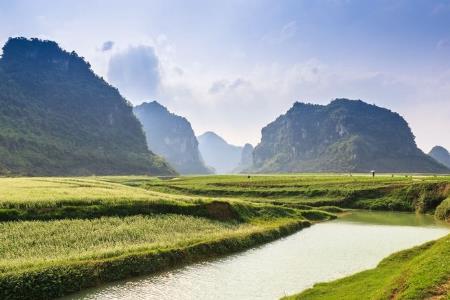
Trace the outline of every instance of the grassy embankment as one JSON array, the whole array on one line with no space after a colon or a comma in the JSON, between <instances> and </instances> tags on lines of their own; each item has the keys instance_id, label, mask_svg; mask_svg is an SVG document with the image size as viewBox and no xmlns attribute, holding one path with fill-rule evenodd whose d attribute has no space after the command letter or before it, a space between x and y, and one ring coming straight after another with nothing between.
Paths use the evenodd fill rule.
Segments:
<instances>
[{"instance_id":1,"label":"grassy embankment","mask_svg":"<svg viewBox=\"0 0 450 300\"><path fill-rule=\"evenodd\" d=\"M36 299L57 297L105 282L158 271L178 264L241 250L278 238L310 225L312 221L333 218L331 214L317 210L303 210L266 204L246 202L235 199L218 200L211 197L175 195L152 191L94 178L1 178L0 183L0 280L0 299Z\"/></svg>"}]
</instances>

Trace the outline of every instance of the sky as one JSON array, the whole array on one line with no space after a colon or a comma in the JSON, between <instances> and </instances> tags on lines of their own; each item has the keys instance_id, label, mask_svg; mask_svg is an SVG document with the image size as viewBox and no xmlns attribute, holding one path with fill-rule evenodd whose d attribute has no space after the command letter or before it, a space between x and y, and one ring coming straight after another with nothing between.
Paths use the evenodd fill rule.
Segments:
<instances>
[{"instance_id":1,"label":"sky","mask_svg":"<svg viewBox=\"0 0 450 300\"><path fill-rule=\"evenodd\" d=\"M157 100L171 111L188 119L197 135L212 130L233 144L240 145L249 142L255 145L259 142L261 129L289 109L295 101L325 104L336 98L358 99L396 111L406 119L415 135L418 146L427 153L437 143L450 149L450 0L277 0L172 1L54 0L0 0L0 43L4 44L9 37L23 36L54 40L64 49L76 52L90 63L94 71L120 90L121 94L134 105L147 101Z\"/></svg>"}]
</instances>

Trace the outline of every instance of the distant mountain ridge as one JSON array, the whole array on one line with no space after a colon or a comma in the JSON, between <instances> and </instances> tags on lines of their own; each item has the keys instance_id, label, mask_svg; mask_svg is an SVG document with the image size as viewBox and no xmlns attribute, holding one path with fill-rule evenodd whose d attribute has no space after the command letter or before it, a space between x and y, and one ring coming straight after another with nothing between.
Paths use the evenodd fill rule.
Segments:
<instances>
[{"instance_id":1,"label":"distant mountain ridge","mask_svg":"<svg viewBox=\"0 0 450 300\"><path fill-rule=\"evenodd\" d=\"M197 137L199 142L199 149L202 156L204 160L207 165L213 167L216 173L221 174L233 173L240 163L242 151L242 147L232 145L228 143L220 136L213 132L205 132L205 133Z\"/></svg>"},{"instance_id":2,"label":"distant mountain ridge","mask_svg":"<svg viewBox=\"0 0 450 300\"><path fill-rule=\"evenodd\" d=\"M379 172L423 172L440 173L450 171L426 155L416 146L415 139L406 121L399 115L387 109L368 104L360 100L337 99L326 105L315 105L296 102L289 111L262 129L262 139L253 152L254 161L252 171L257 172L368 172L373 169Z\"/></svg>"},{"instance_id":3,"label":"distant mountain ridge","mask_svg":"<svg viewBox=\"0 0 450 300\"><path fill-rule=\"evenodd\" d=\"M16 38L8 40L3 49L3 55L0 61L0 173L19 175L90 175L137 174L175 174L175 172L165 161L148 150L141 125L133 114L132 108L117 90L93 73L88 63L74 52L69 53L63 50L54 41L44 41L36 39Z\"/></svg>"},{"instance_id":4,"label":"distant mountain ridge","mask_svg":"<svg viewBox=\"0 0 450 300\"><path fill-rule=\"evenodd\" d=\"M186 118L174 114L168 111L168 109L157 102L153 101L154 102L144 103L134 108L135 114L142 124L146 135L148 147L157 154L163 156L180 174L209 174L213 171L206 167L200 154L198 147L198 142L190 123Z\"/></svg>"},{"instance_id":5,"label":"distant mountain ridge","mask_svg":"<svg viewBox=\"0 0 450 300\"><path fill-rule=\"evenodd\" d=\"M450 168L450 154L448 151L448 150L441 146L436 146L434 147L433 147L429 154L432 157L437 161L449 168Z\"/></svg>"}]
</instances>

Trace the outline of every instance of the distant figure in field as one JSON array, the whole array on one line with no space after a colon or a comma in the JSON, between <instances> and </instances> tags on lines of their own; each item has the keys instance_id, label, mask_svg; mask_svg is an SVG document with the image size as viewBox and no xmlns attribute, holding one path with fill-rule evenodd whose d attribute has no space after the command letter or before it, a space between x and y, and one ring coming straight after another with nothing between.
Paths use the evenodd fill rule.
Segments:
<instances>
[{"instance_id":1,"label":"distant figure in field","mask_svg":"<svg viewBox=\"0 0 450 300\"><path fill-rule=\"evenodd\" d=\"M375 170L372 170L371 172L373 179L375 176Z\"/></svg>"}]
</instances>

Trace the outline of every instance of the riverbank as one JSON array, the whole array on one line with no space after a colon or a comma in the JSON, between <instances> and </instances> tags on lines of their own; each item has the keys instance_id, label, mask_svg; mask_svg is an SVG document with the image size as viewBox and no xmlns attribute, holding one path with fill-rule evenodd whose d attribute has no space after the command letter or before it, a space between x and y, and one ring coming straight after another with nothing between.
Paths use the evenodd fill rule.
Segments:
<instances>
[{"instance_id":1,"label":"riverbank","mask_svg":"<svg viewBox=\"0 0 450 300\"><path fill-rule=\"evenodd\" d=\"M417 247L395 253L384 259L375 269L367 270L345 278L326 283L315 284L314 287L296 295L284 298L285 300L294 299L306 299L310 300L317 299L353 299L357 300L362 299L450 299L450 235L447 236L436 241L427 243Z\"/></svg>"}]
</instances>

